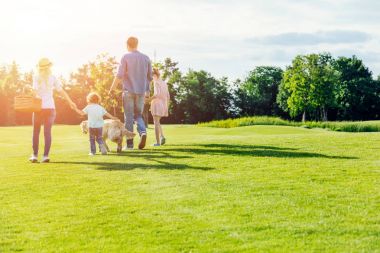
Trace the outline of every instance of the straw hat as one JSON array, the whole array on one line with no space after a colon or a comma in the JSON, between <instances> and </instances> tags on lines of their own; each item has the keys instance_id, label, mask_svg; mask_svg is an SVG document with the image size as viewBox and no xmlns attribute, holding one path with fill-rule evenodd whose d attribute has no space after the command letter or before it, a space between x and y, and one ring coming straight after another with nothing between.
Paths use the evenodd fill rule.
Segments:
<instances>
[{"instance_id":1,"label":"straw hat","mask_svg":"<svg viewBox=\"0 0 380 253\"><path fill-rule=\"evenodd\" d=\"M41 58L38 63L38 68L41 70L46 69L52 66L53 65L48 58Z\"/></svg>"}]
</instances>

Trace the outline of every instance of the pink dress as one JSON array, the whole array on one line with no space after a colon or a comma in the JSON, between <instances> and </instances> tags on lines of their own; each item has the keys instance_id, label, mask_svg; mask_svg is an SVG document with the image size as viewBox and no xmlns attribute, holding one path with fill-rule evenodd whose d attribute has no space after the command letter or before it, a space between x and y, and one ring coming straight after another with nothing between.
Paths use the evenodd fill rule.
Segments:
<instances>
[{"instance_id":1,"label":"pink dress","mask_svg":"<svg viewBox=\"0 0 380 253\"><path fill-rule=\"evenodd\" d=\"M168 117L168 108L170 97L167 84L163 80L159 80L155 82L154 83L154 95L156 98L151 101L151 105L150 109L153 116L164 117Z\"/></svg>"}]
</instances>

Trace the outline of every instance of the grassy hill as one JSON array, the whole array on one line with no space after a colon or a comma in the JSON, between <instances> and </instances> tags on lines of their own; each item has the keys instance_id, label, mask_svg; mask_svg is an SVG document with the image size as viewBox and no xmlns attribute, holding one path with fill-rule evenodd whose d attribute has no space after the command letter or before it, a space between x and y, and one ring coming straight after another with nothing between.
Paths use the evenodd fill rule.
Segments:
<instances>
[{"instance_id":1,"label":"grassy hill","mask_svg":"<svg viewBox=\"0 0 380 253\"><path fill-rule=\"evenodd\" d=\"M290 121L282 119L277 117L265 116L252 116L250 117L246 117L231 119L222 120L218 120L197 124L200 126L222 128L230 128L247 126L262 125L292 126L296 127L313 128L319 128L326 129L334 131L349 132L380 132L380 120L370 121L328 121L324 122L318 121L308 121L304 122Z\"/></svg>"},{"instance_id":2,"label":"grassy hill","mask_svg":"<svg viewBox=\"0 0 380 253\"><path fill-rule=\"evenodd\" d=\"M100 156L88 157L88 136L82 135L78 126L55 126L51 159L51 164L29 164L27 159L31 151L31 127L0 128L0 252L26 251L31 252L310 252L380 252L380 133L347 133L282 126L253 126L223 129L192 126L165 126L168 143L165 147ZM153 142L153 134L150 129L148 141Z\"/></svg>"}]
</instances>

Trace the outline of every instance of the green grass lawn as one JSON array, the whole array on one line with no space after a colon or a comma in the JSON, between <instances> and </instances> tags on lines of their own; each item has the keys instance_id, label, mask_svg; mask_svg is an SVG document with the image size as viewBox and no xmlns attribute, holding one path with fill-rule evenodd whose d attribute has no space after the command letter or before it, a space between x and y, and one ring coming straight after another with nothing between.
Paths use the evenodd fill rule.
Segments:
<instances>
[{"instance_id":1,"label":"green grass lawn","mask_svg":"<svg viewBox=\"0 0 380 253\"><path fill-rule=\"evenodd\" d=\"M346 133L281 126L256 126L225 129L190 126L165 126L168 144L164 147L102 156L88 157L88 136L82 135L78 126L55 126L53 144L50 164L29 164L27 159L31 151L31 127L0 128L0 252L26 251L31 252L380 252L380 133ZM149 131L149 144L153 143L153 132Z\"/></svg>"}]
</instances>

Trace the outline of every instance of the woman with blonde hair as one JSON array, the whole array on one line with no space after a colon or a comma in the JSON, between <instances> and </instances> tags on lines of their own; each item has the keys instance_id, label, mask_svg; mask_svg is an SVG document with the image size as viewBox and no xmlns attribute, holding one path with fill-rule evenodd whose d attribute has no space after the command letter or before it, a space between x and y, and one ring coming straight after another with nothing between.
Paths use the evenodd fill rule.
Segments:
<instances>
[{"instance_id":1,"label":"woman with blonde hair","mask_svg":"<svg viewBox=\"0 0 380 253\"><path fill-rule=\"evenodd\" d=\"M33 153L29 160L29 161L34 163L38 161L39 142L39 138L41 127L41 125L44 125L44 142L45 140L44 153L41 162L45 163L50 161L49 156L50 149L52 140L51 135L51 129L55 119L56 115L54 98L53 97L53 90L55 90L61 95L62 95L69 104L72 109L76 108L76 106L65 91L62 89L62 85L60 81L52 74L51 69L52 63L46 58L42 58L38 63L37 67L38 69L38 74L33 77L33 88L34 94L42 100L42 110L39 112L33 112Z\"/></svg>"}]
</instances>

